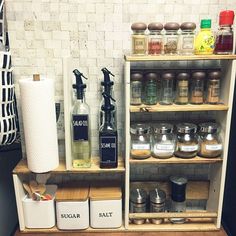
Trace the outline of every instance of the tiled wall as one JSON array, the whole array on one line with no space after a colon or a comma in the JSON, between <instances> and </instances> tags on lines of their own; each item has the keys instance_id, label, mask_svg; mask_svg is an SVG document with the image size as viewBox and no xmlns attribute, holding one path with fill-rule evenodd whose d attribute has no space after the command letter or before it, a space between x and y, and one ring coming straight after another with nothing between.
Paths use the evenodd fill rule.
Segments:
<instances>
[{"instance_id":1,"label":"tiled wall","mask_svg":"<svg viewBox=\"0 0 236 236\"><path fill-rule=\"evenodd\" d=\"M101 98L100 91L100 81L102 77L101 68L105 66L111 70L115 75L115 97L117 100L119 136L124 126L124 116L123 93L124 89L123 70L123 55L130 50L130 24L137 21L143 21L147 23L154 21L166 22L169 21L195 21L199 26L200 18L211 18L213 21L213 29L217 28L217 20L219 11L225 9L231 9L236 10L236 0L79 0L6 0L7 17L10 40L10 44L12 52L17 95L19 95L19 90L16 82L21 78L30 76L34 73L39 73L55 80L56 84L56 95L57 99L62 99L63 90L63 57L70 57L79 59L78 67L85 75L89 77L87 95L87 100L91 107L97 109L92 119L92 132L95 141L93 144L93 154L97 153L97 123L99 103L97 97ZM61 147L63 153L63 141ZM18 97L20 104L20 97Z\"/></svg>"}]
</instances>

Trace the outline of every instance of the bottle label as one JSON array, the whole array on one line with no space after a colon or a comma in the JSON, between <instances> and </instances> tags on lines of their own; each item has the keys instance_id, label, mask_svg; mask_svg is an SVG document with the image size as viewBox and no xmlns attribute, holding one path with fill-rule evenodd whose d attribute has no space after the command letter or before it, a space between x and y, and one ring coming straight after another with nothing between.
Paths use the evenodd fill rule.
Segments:
<instances>
[{"instance_id":1,"label":"bottle label","mask_svg":"<svg viewBox=\"0 0 236 236\"><path fill-rule=\"evenodd\" d=\"M141 84L142 86L141 82L135 82L135 81L131 83L132 98L141 98Z\"/></svg>"},{"instance_id":2,"label":"bottle label","mask_svg":"<svg viewBox=\"0 0 236 236\"><path fill-rule=\"evenodd\" d=\"M73 134L73 141L88 141L88 115L72 115Z\"/></svg>"},{"instance_id":3,"label":"bottle label","mask_svg":"<svg viewBox=\"0 0 236 236\"><path fill-rule=\"evenodd\" d=\"M222 149L222 144L216 144L214 145L206 145L206 150L213 151L223 150Z\"/></svg>"},{"instance_id":4,"label":"bottle label","mask_svg":"<svg viewBox=\"0 0 236 236\"><path fill-rule=\"evenodd\" d=\"M117 161L117 137L115 136L103 136L101 137L100 138L100 154L101 162L104 163L116 163Z\"/></svg>"},{"instance_id":5,"label":"bottle label","mask_svg":"<svg viewBox=\"0 0 236 236\"><path fill-rule=\"evenodd\" d=\"M158 153L162 152L164 153L167 152L174 152L174 145L172 144L156 144L154 147L154 152L160 152Z\"/></svg>"},{"instance_id":6,"label":"bottle label","mask_svg":"<svg viewBox=\"0 0 236 236\"><path fill-rule=\"evenodd\" d=\"M139 37L141 36L133 36L133 53L138 54L145 54L147 45L146 44L146 38L144 34L143 36Z\"/></svg>"},{"instance_id":7,"label":"bottle label","mask_svg":"<svg viewBox=\"0 0 236 236\"><path fill-rule=\"evenodd\" d=\"M187 97L188 95L188 81L179 81L178 83L179 91L179 95L178 93L179 97Z\"/></svg>"},{"instance_id":8,"label":"bottle label","mask_svg":"<svg viewBox=\"0 0 236 236\"><path fill-rule=\"evenodd\" d=\"M188 152L197 151L198 149L198 145L190 145L188 146L182 146L181 145L180 150L184 152Z\"/></svg>"},{"instance_id":9,"label":"bottle label","mask_svg":"<svg viewBox=\"0 0 236 236\"><path fill-rule=\"evenodd\" d=\"M157 85L153 83L147 83L146 92L146 96L149 97L156 97L157 95Z\"/></svg>"},{"instance_id":10,"label":"bottle label","mask_svg":"<svg viewBox=\"0 0 236 236\"><path fill-rule=\"evenodd\" d=\"M150 144L132 144L132 149L135 150L150 150Z\"/></svg>"},{"instance_id":11,"label":"bottle label","mask_svg":"<svg viewBox=\"0 0 236 236\"><path fill-rule=\"evenodd\" d=\"M183 38L182 45L182 49L191 50L194 48L194 37L192 36L183 36L182 40Z\"/></svg>"},{"instance_id":12,"label":"bottle label","mask_svg":"<svg viewBox=\"0 0 236 236\"><path fill-rule=\"evenodd\" d=\"M219 97L220 93L220 88L219 84L215 84L217 85L212 85L211 88L211 97Z\"/></svg>"}]
</instances>

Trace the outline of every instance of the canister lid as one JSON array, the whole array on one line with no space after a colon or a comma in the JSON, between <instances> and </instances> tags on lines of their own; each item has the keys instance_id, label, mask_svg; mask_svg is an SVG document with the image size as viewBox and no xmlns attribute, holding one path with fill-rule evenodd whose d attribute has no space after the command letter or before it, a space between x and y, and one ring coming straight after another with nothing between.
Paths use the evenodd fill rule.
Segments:
<instances>
[{"instance_id":1,"label":"canister lid","mask_svg":"<svg viewBox=\"0 0 236 236\"><path fill-rule=\"evenodd\" d=\"M158 75L156 73L150 72L146 74L145 77L146 79L153 80L157 80L158 79Z\"/></svg>"},{"instance_id":2,"label":"canister lid","mask_svg":"<svg viewBox=\"0 0 236 236\"><path fill-rule=\"evenodd\" d=\"M211 19L202 19L201 22L200 28L211 28Z\"/></svg>"},{"instance_id":3,"label":"canister lid","mask_svg":"<svg viewBox=\"0 0 236 236\"><path fill-rule=\"evenodd\" d=\"M141 134L146 134L150 133L150 126L149 126L145 124L132 124L130 128L130 132L133 134L138 134L143 135Z\"/></svg>"},{"instance_id":4,"label":"canister lid","mask_svg":"<svg viewBox=\"0 0 236 236\"><path fill-rule=\"evenodd\" d=\"M131 29L134 30L146 30L147 29L147 25L145 23L141 22L135 22L137 23L133 23L131 26Z\"/></svg>"},{"instance_id":5,"label":"canister lid","mask_svg":"<svg viewBox=\"0 0 236 236\"><path fill-rule=\"evenodd\" d=\"M234 17L234 11L232 10L225 10L220 12L219 21L219 25L233 25Z\"/></svg>"},{"instance_id":6,"label":"canister lid","mask_svg":"<svg viewBox=\"0 0 236 236\"><path fill-rule=\"evenodd\" d=\"M163 28L163 24L159 22L153 22L149 24L148 27L149 30L162 30Z\"/></svg>"},{"instance_id":7,"label":"canister lid","mask_svg":"<svg viewBox=\"0 0 236 236\"><path fill-rule=\"evenodd\" d=\"M190 78L190 74L185 72L182 72L177 75L177 79L181 79L188 80Z\"/></svg>"},{"instance_id":8,"label":"canister lid","mask_svg":"<svg viewBox=\"0 0 236 236\"><path fill-rule=\"evenodd\" d=\"M150 201L154 203L161 203L165 202L166 198L166 193L162 190L157 188L155 189L150 191Z\"/></svg>"},{"instance_id":9,"label":"canister lid","mask_svg":"<svg viewBox=\"0 0 236 236\"><path fill-rule=\"evenodd\" d=\"M205 133L212 133L210 134L218 132L219 128L219 125L216 123L210 122L206 122L208 123L203 123L199 124L200 130L200 132Z\"/></svg>"},{"instance_id":10,"label":"canister lid","mask_svg":"<svg viewBox=\"0 0 236 236\"><path fill-rule=\"evenodd\" d=\"M130 193L130 198L131 202L138 203L145 203L147 199L147 194L145 190L144 189L136 188L137 189L132 189Z\"/></svg>"},{"instance_id":11,"label":"canister lid","mask_svg":"<svg viewBox=\"0 0 236 236\"><path fill-rule=\"evenodd\" d=\"M59 186L57 190L55 199L59 202L60 201L86 201L88 198L89 193L89 189L88 185L84 184L84 185L73 182L74 183L65 183Z\"/></svg>"},{"instance_id":12,"label":"canister lid","mask_svg":"<svg viewBox=\"0 0 236 236\"><path fill-rule=\"evenodd\" d=\"M206 75L206 73L202 71L197 71L192 73L192 78L197 79L205 79Z\"/></svg>"},{"instance_id":13,"label":"canister lid","mask_svg":"<svg viewBox=\"0 0 236 236\"><path fill-rule=\"evenodd\" d=\"M195 124L189 123L180 123L176 125L177 129L178 134L179 133L183 133L187 134L192 133L196 133L197 129L197 126Z\"/></svg>"},{"instance_id":14,"label":"canister lid","mask_svg":"<svg viewBox=\"0 0 236 236\"><path fill-rule=\"evenodd\" d=\"M141 81L143 78L143 74L139 72L135 72L131 74L131 80L134 81Z\"/></svg>"},{"instance_id":15,"label":"canister lid","mask_svg":"<svg viewBox=\"0 0 236 236\"><path fill-rule=\"evenodd\" d=\"M160 76L164 79L174 79L175 75L174 73L170 72L166 72L162 73L162 76Z\"/></svg>"},{"instance_id":16,"label":"canister lid","mask_svg":"<svg viewBox=\"0 0 236 236\"><path fill-rule=\"evenodd\" d=\"M213 71L209 73L208 76L210 79L220 79L221 77L221 71Z\"/></svg>"},{"instance_id":17,"label":"canister lid","mask_svg":"<svg viewBox=\"0 0 236 236\"><path fill-rule=\"evenodd\" d=\"M154 126L154 133L161 134L165 134L172 133L173 129L173 125L172 125L168 123L161 123Z\"/></svg>"},{"instance_id":18,"label":"canister lid","mask_svg":"<svg viewBox=\"0 0 236 236\"><path fill-rule=\"evenodd\" d=\"M180 26L177 22L169 22L165 24L164 27L165 30L177 30L181 27Z\"/></svg>"},{"instance_id":19,"label":"canister lid","mask_svg":"<svg viewBox=\"0 0 236 236\"><path fill-rule=\"evenodd\" d=\"M172 200L177 202L181 202L185 201L186 197L186 190L187 178L186 178L182 176L172 176L170 177L171 185L171 196Z\"/></svg>"},{"instance_id":20,"label":"canister lid","mask_svg":"<svg viewBox=\"0 0 236 236\"><path fill-rule=\"evenodd\" d=\"M195 30L196 28L196 24L193 22L185 22L183 23L182 23L180 27L182 31L183 30Z\"/></svg>"}]
</instances>

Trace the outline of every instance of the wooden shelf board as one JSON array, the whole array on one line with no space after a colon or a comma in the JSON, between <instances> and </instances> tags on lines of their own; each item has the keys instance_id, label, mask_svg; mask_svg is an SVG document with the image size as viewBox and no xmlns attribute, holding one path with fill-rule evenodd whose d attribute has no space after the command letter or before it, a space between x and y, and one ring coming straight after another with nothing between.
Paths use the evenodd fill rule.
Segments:
<instances>
[{"instance_id":1,"label":"wooden shelf board","mask_svg":"<svg viewBox=\"0 0 236 236\"><path fill-rule=\"evenodd\" d=\"M189 104L185 105L179 105L175 104L169 105L162 105L159 104L155 105L144 105L134 106L130 106L130 112L179 112L183 111L187 112L196 111L226 111L228 110L228 106L223 104L212 105L208 104L196 105Z\"/></svg>"},{"instance_id":2,"label":"wooden shelf board","mask_svg":"<svg viewBox=\"0 0 236 236\"><path fill-rule=\"evenodd\" d=\"M168 159L160 159L152 157L145 159L134 159L130 158L130 164L211 164L216 163L223 162L223 159L219 157L220 158L204 158L198 156L189 159L183 158L172 157Z\"/></svg>"},{"instance_id":3,"label":"wooden shelf board","mask_svg":"<svg viewBox=\"0 0 236 236\"><path fill-rule=\"evenodd\" d=\"M161 55L157 56L151 55L140 56L132 55L125 55L124 58L127 61L133 62L138 61L179 61L184 61L203 60L234 60L236 59L236 55L185 55L187 56L181 55L171 55L173 56L165 55Z\"/></svg>"},{"instance_id":4,"label":"wooden shelf board","mask_svg":"<svg viewBox=\"0 0 236 236\"><path fill-rule=\"evenodd\" d=\"M101 169L99 166L99 158L97 157L93 157L92 159L92 163L90 168L81 168L69 170L66 170L66 168L65 161L61 160L58 167L54 170L50 172L53 173L59 174L68 173L104 173L108 172L108 173L112 172L116 173L121 172L125 172L124 162L122 158L119 159L118 163L118 167L113 169ZM14 169L13 172L15 174L26 174L31 173L31 172L28 168L26 159L22 159L17 165Z\"/></svg>"}]
</instances>

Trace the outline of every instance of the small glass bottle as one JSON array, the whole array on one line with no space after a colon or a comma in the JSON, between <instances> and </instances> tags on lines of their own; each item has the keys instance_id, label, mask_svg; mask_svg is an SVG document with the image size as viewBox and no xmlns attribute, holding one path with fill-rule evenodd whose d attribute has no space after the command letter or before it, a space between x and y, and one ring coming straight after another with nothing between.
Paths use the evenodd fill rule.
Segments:
<instances>
[{"instance_id":1,"label":"small glass bottle","mask_svg":"<svg viewBox=\"0 0 236 236\"><path fill-rule=\"evenodd\" d=\"M145 190L143 189L138 188L136 189L132 189L130 193L130 213L146 213L147 209L147 194ZM147 219L133 219L133 223L136 224L144 224L146 220Z\"/></svg>"},{"instance_id":2,"label":"small glass bottle","mask_svg":"<svg viewBox=\"0 0 236 236\"><path fill-rule=\"evenodd\" d=\"M188 90L189 86L189 80L190 76L189 73L184 72L177 74L176 87L176 94L175 103L181 105L187 104L188 102L189 94Z\"/></svg>"},{"instance_id":3,"label":"small glass bottle","mask_svg":"<svg viewBox=\"0 0 236 236\"><path fill-rule=\"evenodd\" d=\"M132 40L132 54L137 55L146 55L147 53L147 35L145 35L145 32L147 28L147 25L144 23L138 22L140 23L133 23L131 26L132 31L133 29Z\"/></svg>"},{"instance_id":4,"label":"small glass bottle","mask_svg":"<svg viewBox=\"0 0 236 236\"><path fill-rule=\"evenodd\" d=\"M200 129L199 132L200 142L200 147L198 155L202 157L212 158L219 157L222 153L223 148L222 141L219 135L219 129L220 129L218 124L209 122L210 123L203 123L199 124Z\"/></svg>"},{"instance_id":5,"label":"small glass bottle","mask_svg":"<svg viewBox=\"0 0 236 236\"><path fill-rule=\"evenodd\" d=\"M141 105L142 101L142 85L143 77L142 73L138 72L135 72L131 74L130 91L130 104L133 105Z\"/></svg>"},{"instance_id":6,"label":"small glass bottle","mask_svg":"<svg viewBox=\"0 0 236 236\"><path fill-rule=\"evenodd\" d=\"M142 124L133 124L130 129L131 137L131 157L135 159L145 159L151 156L151 147L150 142L151 144L150 128L148 125Z\"/></svg>"},{"instance_id":7,"label":"small glass bottle","mask_svg":"<svg viewBox=\"0 0 236 236\"><path fill-rule=\"evenodd\" d=\"M214 52L216 54L232 54L233 52L233 41L234 34L232 28L233 23L234 19L234 11L230 10L220 11L219 24L220 27L216 35L215 49Z\"/></svg>"},{"instance_id":8,"label":"small glass bottle","mask_svg":"<svg viewBox=\"0 0 236 236\"><path fill-rule=\"evenodd\" d=\"M162 54L163 50L163 37L161 33L162 29L163 29L163 25L162 24L157 22L153 22L148 25L149 34L148 39L148 54L153 55L158 55Z\"/></svg>"},{"instance_id":9,"label":"small glass bottle","mask_svg":"<svg viewBox=\"0 0 236 236\"><path fill-rule=\"evenodd\" d=\"M162 159L164 159L172 157L174 153L175 149L176 139L174 134L173 133L173 125L166 123L160 123L155 126L154 129L152 140L152 156Z\"/></svg>"},{"instance_id":10,"label":"small glass bottle","mask_svg":"<svg viewBox=\"0 0 236 236\"><path fill-rule=\"evenodd\" d=\"M157 85L158 75L156 73L150 72L145 75L145 79L144 98L144 104L149 105L153 105L157 104L158 99L157 94Z\"/></svg>"},{"instance_id":11,"label":"small glass bottle","mask_svg":"<svg viewBox=\"0 0 236 236\"><path fill-rule=\"evenodd\" d=\"M198 141L198 135L196 134L197 130L197 126L195 124L189 123L179 123L181 124L177 124L177 141L175 155L176 156L180 158L192 158L196 156L199 148Z\"/></svg>"},{"instance_id":12,"label":"small glass bottle","mask_svg":"<svg viewBox=\"0 0 236 236\"><path fill-rule=\"evenodd\" d=\"M159 189L155 188L157 189L152 190L149 192L150 198L150 212L158 213L161 212L165 212L165 208L166 194L163 190ZM159 224L163 223L164 219L162 218L154 218L150 221L154 224Z\"/></svg>"},{"instance_id":13,"label":"small glass bottle","mask_svg":"<svg viewBox=\"0 0 236 236\"><path fill-rule=\"evenodd\" d=\"M194 54L194 44L195 34L196 24L192 22L185 22L181 24L180 29L181 27L180 44L180 54L185 55L190 55Z\"/></svg>"},{"instance_id":14,"label":"small glass bottle","mask_svg":"<svg viewBox=\"0 0 236 236\"><path fill-rule=\"evenodd\" d=\"M171 212L186 212L186 190L187 180L185 177L179 176L172 176L170 177L171 187ZM185 218L170 218L170 221L173 223L183 223L185 222Z\"/></svg>"},{"instance_id":15,"label":"small glass bottle","mask_svg":"<svg viewBox=\"0 0 236 236\"><path fill-rule=\"evenodd\" d=\"M195 105L203 104L204 100L204 80L206 76L206 73L201 71L197 71L199 72L195 72L192 74L191 85L191 89L190 94L191 92L190 100L191 104L197 104Z\"/></svg>"},{"instance_id":16,"label":"small glass bottle","mask_svg":"<svg viewBox=\"0 0 236 236\"><path fill-rule=\"evenodd\" d=\"M216 104L220 102L220 84L221 72L219 71L213 71L208 74L207 89L207 95L206 102L210 104Z\"/></svg>"},{"instance_id":17,"label":"small glass bottle","mask_svg":"<svg viewBox=\"0 0 236 236\"><path fill-rule=\"evenodd\" d=\"M161 83L162 91L160 104L163 105L169 105L173 104L173 98L174 88L173 90L174 83L173 83L175 75L173 74L175 73L168 72L164 72L161 77Z\"/></svg>"},{"instance_id":18,"label":"small glass bottle","mask_svg":"<svg viewBox=\"0 0 236 236\"><path fill-rule=\"evenodd\" d=\"M169 54L174 55L179 53L179 38L178 31L180 27L180 26L178 23L174 22L169 22L164 25L165 32L166 30L164 37L164 54Z\"/></svg>"}]
</instances>

